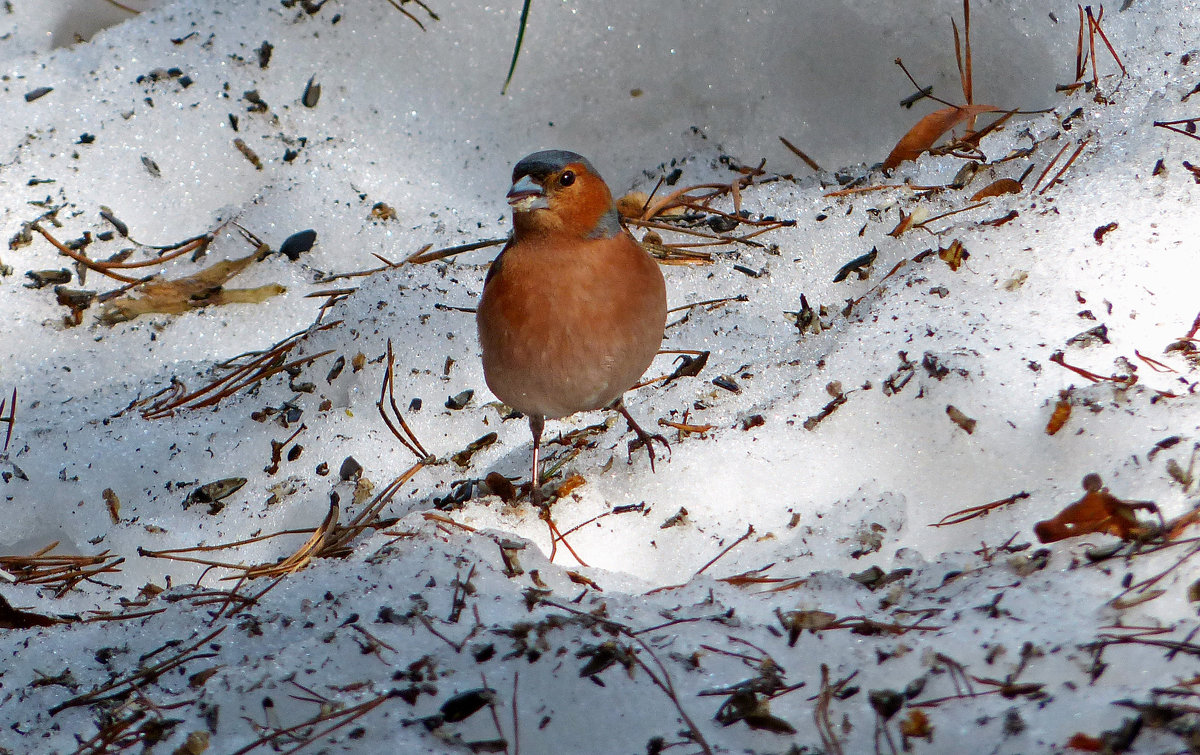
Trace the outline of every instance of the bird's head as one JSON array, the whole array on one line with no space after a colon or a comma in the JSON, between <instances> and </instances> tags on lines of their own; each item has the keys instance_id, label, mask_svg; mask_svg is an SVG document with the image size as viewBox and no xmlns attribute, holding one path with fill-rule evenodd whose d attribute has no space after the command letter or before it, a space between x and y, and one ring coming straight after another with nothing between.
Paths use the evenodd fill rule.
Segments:
<instances>
[{"instance_id":1,"label":"bird's head","mask_svg":"<svg viewBox=\"0 0 1200 755\"><path fill-rule=\"evenodd\" d=\"M546 150L531 154L517 163L513 170L512 185L507 195L507 200L513 209L516 233L533 232L561 232L585 238L608 238L620 233L621 228L610 190L590 162L579 154L561 150Z\"/></svg>"}]
</instances>

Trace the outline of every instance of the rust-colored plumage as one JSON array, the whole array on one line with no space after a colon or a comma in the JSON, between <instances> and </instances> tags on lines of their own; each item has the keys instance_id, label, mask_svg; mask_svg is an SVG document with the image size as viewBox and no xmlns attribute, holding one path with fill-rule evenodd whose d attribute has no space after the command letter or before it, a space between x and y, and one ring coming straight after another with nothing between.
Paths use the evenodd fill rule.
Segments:
<instances>
[{"instance_id":1,"label":"rust-colored plumage","mask_svg":"<svg viewBox=\"0 0 1200 755\"><path fill-rule=\"evenodd\" d=\"M487 384L499 399L527 415L534 438L532 500L539 502L538 453L544 420L611 406L624 414L643 441L651 439L629 417L620 401L622 394L637 382L656 354L662 340L666 317L665 283L656 262L644 251L621 225L608 187L585 157L571 152L552 150L531 154L516 165L508 200L513 209L514 235L489 270L476 316Z\"/></svg>"}]
</instances>

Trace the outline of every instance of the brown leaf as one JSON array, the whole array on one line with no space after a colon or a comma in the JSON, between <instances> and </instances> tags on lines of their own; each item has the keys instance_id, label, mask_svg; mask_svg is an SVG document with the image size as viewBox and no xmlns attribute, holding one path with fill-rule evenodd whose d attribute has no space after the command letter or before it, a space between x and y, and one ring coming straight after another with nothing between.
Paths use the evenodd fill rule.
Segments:
<instances>
[{"instance_id":1,"label":"brown leaf","mask_svg":"<svg viewBox=\"0 0 1200 755\"><path fill-rule=\"evenodd\" d=\"M1001 178L976 192L969 200L973 202L986 198L1008 194L1013 194L1020 193L1023 189L1022 183L1012 178Z\"/></svg>"},{"instance_id":2,"label":"brown leaf","mask_svg":"<svg viewBox=\"0 0 1200 755\"><path fill-rule=\"evenodd\" d=\"M467 447L451 456L451 459L460 466L464 467L469 466L472 456L477 452L495 443L498 437L495 432L490 432L467 445Z\"/></svg>"},{"instance_id":3,"label":"brown leaf","mask_svg":"<svg viewBox=\"0 0 1200 755\"><path fill-rule=\"evenodd\" d=\"M1067 748L1089 752L1098 752L1102 750L1104 746L1103 741L1099 738L1081 733L1076 733L1070 738L1066 744Z\"/></svg>"},{"instance_id":4,"label":"brown leaf","mask_svg":"<svg viewBox=\"0 0 1200 755\"><path fill-rule=\"evenodd\" d=\"M896 167L906 160L914 160L933 145L941 136L964 120L989 112L996 112L1001 109L990 105L968 105L960 107L952 106L937 110L925 116L901 138L883 163L883 169L888 170Z\"/></svg>"},{"instance_id":5,"label":"brown leaf","mask_svg":"<svg viewBox=\"0 0 1200 755\"><path fill-rule=\"evenodd\" d=\"M116 524L120 522L120 501L118 497L111 488L106 488L102 493L102 497L104 498L112 523Z\"/></svg>"},{"instance_id":6,"label":"brown leaf","mask_svg":"<svg viewBox=\"0 0 1200 755\"><path fill-rule=\"evenodd\" d=\"M202 730L199 730L189 733L184 743L174 751L173 755L201 755L209 748L209 732Z\"/></svg>"},{"instance_id":7,"label":"brown leaf","mask_svg":"<svg viewBox=\"0 0 1200 755\"><path fill-rule=\"evenodd\" d=\"M1098 475L1090 474L1084 478L1085 496L1064 508L1060 513L1051 519L1037 522L1034 528L1035 533L1042 543L1050 543L1067 538L1096 533L1103 533L1115 535L1127 541L1148 533L1149 528L1138 522L1135 512L1137 508L1150 509L1155 508L1153 504L1126 502L1109 493L1102 483Z\"/></svg>"},{"instance_id":8,"label":"brown leaf","mask_svg":"<svg viewBox=\"0 0 1200 755\"><path fill-rule=\"evenodd\" d=\"M916 213L906 214L901 210L901 218L897 225L892 230L888 232L889 236L897 238L910 228L913 224Z\"/></svg>"},{"instance_id":9,"label":"brown leaf","mask_svg":"<svg viewBox=\"0 0 1200 755\"><path fill-rule=\"evenodd\" d=\"M904 737L921 738L931 741L933 734L933 728L929 722L928 716L921 709L910 709L905 718L900 721L899 726L900 732Z\"/></svg>"},{"instance_id":10,"label":"brown leaf","mask_svg":"<svg viewBox=\"0 0 1200 755\"><path fill-rule=\"evenodd\" d=\"M1050 435L1054 435L1063 427L1070 417L1072 407L1070 401L1064 397L1057 402L1054 410L1045 430L1046 434Z\"/></svg>"},{"instance_id":11,"label":"brown leaf","mask_svg":"<svg viewBox=\"0 0 1200 755\"><path fill-rule=\"evenodd\" d=\"M513 501L517 496L517 490L511 481L506 477L498 472L493 471L486 476L485 482L492 493L500 497L503 502L507 503Z\"/></svg>"},{"instance_id":12,"label":"brown leaf","mask_svg":"<svg viewBox=\"0 0 1200 755\"><path fill-rule=\"evenodd\" d=\"M562 498L568 495L573 491L586 483L585 478L581 475L577 474L573 474L560 483L555 494L557 497Z\"/></svg>"},{"instance_id":13,"label":"brown leaf","mask_svg":"<svg viewBox=\"0 0 1200 755\"><path fill-rule=\"evenodd\" d=\"M1097 245L1102 245L1105 235L1118 228L1118 223L1114 221L1096 228L1093 235Z\"/></svg>"},{"instance_id":14,"label":"brown leaf","mask_svg":"<svg viewBox=\"0 0 1200 755\"><path fill-rule=\"evenodd\" d=\"M593 589L600 591L602 591L599 585L585 575L575 571L568 570L566 574L573 583L584 585Z\"/></svg>"},{"instance_id":15,"label":"brown leaf","mask_svg":"<svg viewBox=\"0 0 1200 755\"><path fill-rule=\"evenodd\" d=\"M977 423L975 419L971 418L961 411L952 405L947 405L946 412L951 420L968 434L972 434Z\"/></svg>"},{"instance_id":16,"label":"brown leaf","mask_svg":"<svg viewBox=\"0 0 1200 755\"><path fill-rule=\"evenodd\" d=\"M948 248L939 248L938 253L939 258L946 262L952 271L957 271L961 265L963 261L969 257L969 253L959 240L953 240Z\"/></svg>"}]
</instances>

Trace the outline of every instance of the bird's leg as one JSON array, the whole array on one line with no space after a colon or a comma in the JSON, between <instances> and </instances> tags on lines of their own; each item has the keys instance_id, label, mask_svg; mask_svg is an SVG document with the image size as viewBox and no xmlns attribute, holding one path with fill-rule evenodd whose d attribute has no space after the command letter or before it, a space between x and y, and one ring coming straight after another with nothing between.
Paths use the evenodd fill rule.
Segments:
<instances>
[{"instance_id":1,"label":"bird's leg","mask_svg":"<svg viewBox=\"0 0 1200 755\"><path fill-rule=\"evenodd\" d=\"M650 434L637 424L625 406L622 398L618 398L610 407L621 413L626 420L630 428L637 436L638 442L646 448L652 472L655 471L655 461L656 457L653 447L653 441L659 441L670 453L670 446L665 437L660 434ZM631 443L631 453L635 443Z\"/></svg>"},{"instance_id":2,"label":"bird's leg","mask_svg":"<svg viewBox=\"0 0 1200 755\"><path fill-rule=\"evenodd\" d=\"M530 497L531 503L535 506L540 506L542 502L542 494L540 477L539 462L540 439L544 428L544 416L531 414L527 417L533 438L531 484Z\"/></svg>"}]
</instances>

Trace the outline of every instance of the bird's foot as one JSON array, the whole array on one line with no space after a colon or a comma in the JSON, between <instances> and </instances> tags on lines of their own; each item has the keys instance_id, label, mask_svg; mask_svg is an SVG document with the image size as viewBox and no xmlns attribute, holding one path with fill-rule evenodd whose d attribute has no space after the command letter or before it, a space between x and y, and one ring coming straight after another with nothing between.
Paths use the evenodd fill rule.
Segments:
<instances>
[{"instance_id":1,"label":"bird's foot","mask_svg":"<svg viewBox=\"0 0 1200 755\"><path fill-rule=\"evenodd\" d=\"M652 434L643 429L632 417L622 402L618 402L615 407L625 418L631 431L638 437L629 443L629 453L631 458L634 451L639 447L644 447L647 452L652 472L655 471L655 465L656 455L653 444L656 441L662 444L670 454L670 444L662 434Z\"/></svg>"}]
</instances>

